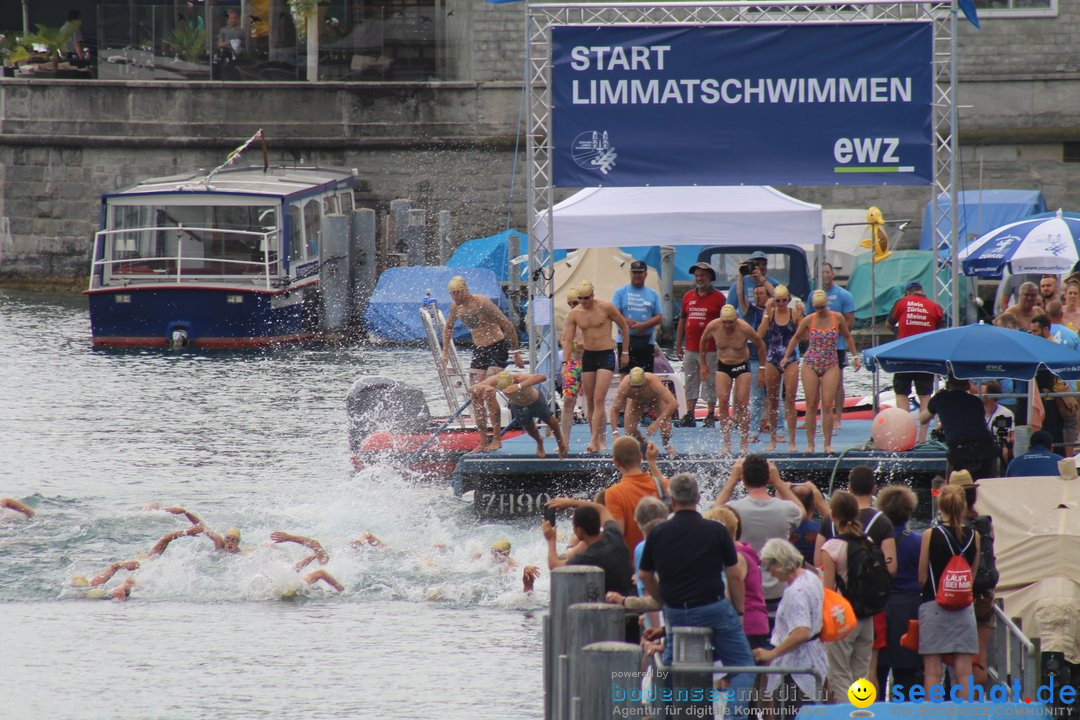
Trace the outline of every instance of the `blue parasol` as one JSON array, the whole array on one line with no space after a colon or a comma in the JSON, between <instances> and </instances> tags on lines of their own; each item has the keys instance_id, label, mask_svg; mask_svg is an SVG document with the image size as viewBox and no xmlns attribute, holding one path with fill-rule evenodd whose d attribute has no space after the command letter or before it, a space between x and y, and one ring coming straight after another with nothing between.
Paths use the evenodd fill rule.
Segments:
<instances>
[{"instance_id":1,"label":"blue parasol","mask_svg":"<svg viewBox=\"0 0 1080 720\"><path fill-rule=\"evenodd\" d=\"M863 351L864 362L871 371L879 367L887 372L929 372L941 375L951 373L958 378L1010 378L1018 380L1031 380L1042 365L1063 379L1080 379L1080 352L1035 335L1011 329L982 324L977 324L928 332L897 340Z\"/></svg>"}]
</instances>

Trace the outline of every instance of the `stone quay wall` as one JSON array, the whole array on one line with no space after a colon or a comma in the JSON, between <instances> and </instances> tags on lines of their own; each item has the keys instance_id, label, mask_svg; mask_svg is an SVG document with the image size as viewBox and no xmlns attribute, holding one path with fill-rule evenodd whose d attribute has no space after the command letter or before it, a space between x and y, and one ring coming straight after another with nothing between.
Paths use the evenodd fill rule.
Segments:
<instances>
[{"instance_id":1,"label":"stone quay wall","mask_svg":"<svg viewBox=\"0 0 1080 720\"><path fill-rule=\"evenodd\" d=\"M523 136L515 158L521 107L523 4L492 5L474 0L448 0L448 5L462 20L453 65L466 82L394 83L180 83L1 79L0 84L0 277L68 278L86 275L92 234L98 227L101 195L148 177L212 168L255 130L263 128L274 164L322 164L357 168L360 181L358 205L384 211L392 199L405 198L428 212L432 230L438 210L452 212L454 242L503 230L507 223L524 228L527 161ZM961 22L958 102L960 106L960 189L1029 188L1043 190L1051 207L1080 208L1080 48L1069 39L1080 29L1080 3L1060 3L1057 18L984 19L981 33ZM888 218L920 218L932 191L926 187L780 187L794 196L832 208L879 206ZM904 238L918 238L918 221ZM557 201L571 192L557 191Z\"/></svg>"}]
</instances>

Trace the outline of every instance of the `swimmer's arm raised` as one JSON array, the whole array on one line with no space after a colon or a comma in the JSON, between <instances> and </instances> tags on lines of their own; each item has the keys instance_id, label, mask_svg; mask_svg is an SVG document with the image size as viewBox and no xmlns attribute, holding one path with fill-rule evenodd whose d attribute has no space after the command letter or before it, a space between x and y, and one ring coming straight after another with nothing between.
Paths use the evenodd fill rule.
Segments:
<instances>
[{"instance_id":1,"label":"swimmer's arm raised","mask_svg":"<svg viewBox=\"0 0 1080 720\"><path fill-rule=\"evenodd\" d=\"M124 569L133 571L139 568L139 562L135 560L119 561L113 563L107 568L92 579L89 584L94 587L102 585L109 581L120 569Z\"/></svg>"},{"instance_id":2,"label":"swimmer's arm raised","mask_svg":"<svg viewBox=\"0 0 1080 720\"><path fill-rule=\"evenodd\" d=\"M177 530L166 534L152 547L148 554L150 556L161 555L171 542L182 536L193 536L206 531L202 525L194 525L184 530Z\"/></svg>"},{"instance_id":3,"label":"swimmer's arm raised","mask_svg":"<svg viewBox=\"0 0 1080 720\"><path fill-rule=\"evenodd\" d=\"M23 514L28 518L32 518L35 513L30 507L19 501L12 498L0 498L0 507L4 507Z\"/></svg>"},{"instance_id":4,"label":"swimmer's arm raised","mask_svg":"<svg viewBox=\"0 0 1080 720\"><path fill-rule=\"evenodd\" d=\"M184 515L192 525L201 525L202 521L199 517L182 507L168 507L163 509L165 512L176 515Z\"/></svg>"},{"instance_id":5,"label":"swimmer's arm raised","mask_svg":"<svg viewBox=\"0 0 1080 720\"><path fill-rule=\"evenodd\" d=\"M328 555L321 544L316 540L306 536L296 535L281 531L271 532L271 539L276 543L281 543L290 542L300 544L312 550L314 554L306 560L297 568L302 567L308 563L313 559L317 559L324 565L328 560Z\"/></svg>"}]
</instances>

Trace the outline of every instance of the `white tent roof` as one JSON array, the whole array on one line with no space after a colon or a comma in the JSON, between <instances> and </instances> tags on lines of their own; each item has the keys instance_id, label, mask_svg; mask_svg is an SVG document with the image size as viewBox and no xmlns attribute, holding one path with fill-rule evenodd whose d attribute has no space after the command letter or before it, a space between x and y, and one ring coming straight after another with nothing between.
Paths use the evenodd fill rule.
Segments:
<instances>
[{"instance_id":1,"label":"white tent roof","mask_svg":"<svg viewBox=\"0 0 1080 720\"><path fill-rule=\"evenodd\" d=\"M692 186L672 187L588 188L554 206L554 248L570 248L675 245L741 245L818 244L822 242L822 207L790 197L769 186Z\"/></svg>"}]
</instances>

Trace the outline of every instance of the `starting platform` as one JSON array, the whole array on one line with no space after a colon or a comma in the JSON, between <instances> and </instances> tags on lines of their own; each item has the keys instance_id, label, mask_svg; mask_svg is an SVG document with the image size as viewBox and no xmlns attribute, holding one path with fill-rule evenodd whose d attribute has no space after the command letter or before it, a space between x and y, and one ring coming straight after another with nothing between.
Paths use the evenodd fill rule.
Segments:
<instances>
[{"instance_id":1,"label":"starting platform","mask_svg":"<svg viewBox=\"0 0 1080 720\"><path fill-rule=\"evenodd\" d=\"M572 426L569 456L560 460L554 438L545 439L546 458L536 458L536 443L526 434L504 441L499 451L465 453L453 473L453 489L458 496L473 491L475 511L484 518L535 517L550 498L562 496L589 497L619 479L610 457L611 438L609 430L607 450L599 455L584 452L589 440L589 428L582 423ZM915 485L928 484L935 475L946 475L946 449L931 444L900 453L865 448L870 440L871 420L847 419L833 436L833 455L823 453L823 439L819 434L815 442L818 452L787 452L787 442L780 442L775 450L767 452L768 439L750 445L750 452L766 454L788 482L814 481L826 491L832 478L843 487L849 469L864 464L873 467L878 476ZM668 478L682 471L697 475L706 501L725 483L733 463L740 457L738 440L733 438L736 455L721 454L722 442L719 429L699 426L695 428L674 428L671 444L679 454L671 459L662 454L658 464ZM796 446L806 447L805 432L800 426Z\"/></svg>"}]
</instances>

